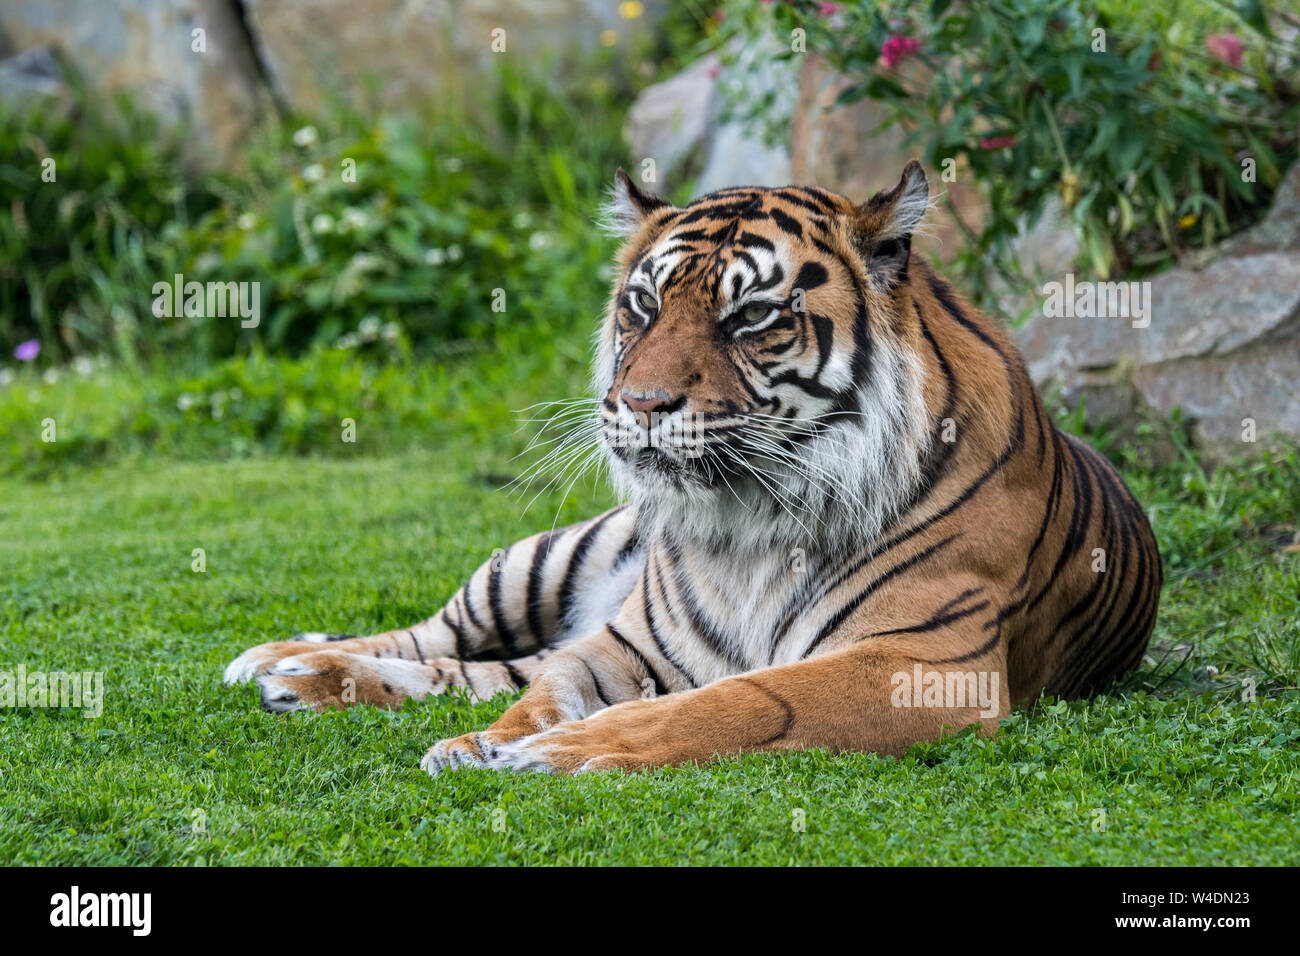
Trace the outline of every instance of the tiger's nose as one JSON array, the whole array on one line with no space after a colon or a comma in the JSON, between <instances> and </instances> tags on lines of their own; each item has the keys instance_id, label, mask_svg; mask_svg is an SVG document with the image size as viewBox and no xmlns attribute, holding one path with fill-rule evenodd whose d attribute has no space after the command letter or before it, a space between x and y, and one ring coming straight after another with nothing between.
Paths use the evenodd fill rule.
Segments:
<instances>
[{"instance_id":1,"label":"tiger's nose","mask_svg":"<svg viewBox=\"0 0 1300 956\"><path fill-rule=\"evenodd\" d=\"M650 427L654 415L672 411L681 404L681 398L673 398L664 388L638 394L629 387L625 387L620 394L624 403L644 427Z\"/></svg>"}]
</instances>

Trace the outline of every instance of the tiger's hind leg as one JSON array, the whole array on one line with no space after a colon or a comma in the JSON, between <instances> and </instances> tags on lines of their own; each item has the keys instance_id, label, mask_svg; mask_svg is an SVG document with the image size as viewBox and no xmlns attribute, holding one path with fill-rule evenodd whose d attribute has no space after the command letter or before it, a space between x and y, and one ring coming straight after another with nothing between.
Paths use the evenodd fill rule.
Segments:
<instances>
[{"instance_id":1,"label":"tiger's hind leg","mask_svg":"<svg viewBox=\"0 0 1300 956\"><path fill-rule=\"evenodd\" d=\"M474 700L486 700L502 692L516 692L527 687L541 671L550 650L507 661L463 661L452 658L439 658L422 663L398 658L376 658L334 650L323 650L282 658L267 671L256 676L263 708L272 712L338 709L355 704L367 704L398 709L407 698L420 700L431 694L443 694L457 687Z\"/></svg>"},{"instance_id":2,"label":"tiger's hind leg","mask_svg":"<svg viewBox=\"0 0 1300 956\"><path fill-rule=\"evenodd\" d=\"M262 644L245 651L225 669L225 681L232 684L259 679L264 706L276 710L329 707L365 702L392 706L409 696L421 697L460 685L480 697L523 686L502 659L526 675L528 667L548 651L588 632L593 618L608 619L629 592L638 572L641 555L632 509L619 508L588 521L519 541L481 566L438 614L416 626L365 637L319 633L301 634L290 640ZM466 672L458 665L488 656L497 662L479 660Z\"/></svg>"}]
</instances>

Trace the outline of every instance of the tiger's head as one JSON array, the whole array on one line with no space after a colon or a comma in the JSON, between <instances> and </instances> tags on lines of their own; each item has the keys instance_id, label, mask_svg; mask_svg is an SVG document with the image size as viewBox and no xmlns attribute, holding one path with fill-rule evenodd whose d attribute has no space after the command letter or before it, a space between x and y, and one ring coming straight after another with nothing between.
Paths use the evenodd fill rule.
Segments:
<instances>
[{"instance_id":1,"label":"tiger's head","mask_svg":"<svg viewBox=\"0 0 1300 956\"><path fill-rule=\"evenodd\" d=\"M916 358L917 336L908 295L910 240L929 203L924 172L913 160L897 185L860 205L819 187L729 188L706 195L680 209L641 190L619 169L609 212L610 224L625 239L608 311L599 336L594 371L605 451L616 481L638 506L644 522L737 547L875 535L916 486L932 427L922 396L924 368Z\"/></svg>"}]
</instances>

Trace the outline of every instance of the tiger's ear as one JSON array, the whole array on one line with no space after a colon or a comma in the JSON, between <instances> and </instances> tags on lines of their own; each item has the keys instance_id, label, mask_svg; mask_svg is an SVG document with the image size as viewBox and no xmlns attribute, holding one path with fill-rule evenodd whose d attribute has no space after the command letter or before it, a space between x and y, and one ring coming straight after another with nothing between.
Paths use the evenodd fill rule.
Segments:
<instances>
[{"instance_id":1,"label":"tiger's ear","mask_svg":"<svg viewBox=\"0 0 1300 956\"><path fill-rule=\"evenodd\" d=\"M849 222L850 233L855 246L867 265L869 273L883 281L888 288L905 281L912 235L929 207L928 187L922 165L913 159L907 165L898 184L891 189L879 192L855 210Z\"/></svg>"},{"instance_id":2,"label":"tiger's ear","mask_svg":"<svg viewBox=\"0 0 1300 956\"><path fill-rule=\"evenodd\" d=\"M657 196L641 191L620 167L617 171L610 199L605 211L604 223L607 231L612 235L626 238L634 233L649 215L660 209L670 207L669 203Z\"/></svg>"}]
</instances>

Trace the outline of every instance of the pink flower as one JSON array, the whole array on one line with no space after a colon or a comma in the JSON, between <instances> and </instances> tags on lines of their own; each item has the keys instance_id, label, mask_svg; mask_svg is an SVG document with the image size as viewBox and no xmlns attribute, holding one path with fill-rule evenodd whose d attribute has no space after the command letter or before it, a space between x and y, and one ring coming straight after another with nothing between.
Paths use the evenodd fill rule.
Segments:
<instances>
[{"instance_id":1,"label":"pink flower","mask_svg":"<svg viewBox=\"0 0 1300 956\"><path fill-rule=\"evenodd\" d=\"M1234 34L1214 34L1206 36L1206 48L1209 55L1238 69L1242 66L1243 46L1241 40Z\"/></svg>"},{"instance_id":2,"label":"pink flower","mask_svg":"<svg viewBox=\"0 0 1300 956\"><path fill-rule=\"evenodd\" d=\"M1012 146L1015 142L1015 136L997 136L993 137L982 138L979 144L980 148L986 150L993 150Z\"/></svg>"},{"instance_id":3,"label":"pink flower","mask_svg":"<svg viewBox=\"0 0 1300 956\"><path fill-rule=\"evenodd\" d=\"M32 361L40 354L40 345L38 340L32 339L19 344L15 349L13 354L15 358L21 361Z\"/></svg>"},{"instance_id":4,"label":"pink flower","mask_svg":"<svg viewBox=\"0 0 1300 956\"><path fill-rule=\"evenodd\" d=\"M819 9L819 14L823 17L828 17L834 14L838 9L837 4L830 2L821 2Z\"/></svg>"},{"instance_id":5,"label":"pink flower","mask_svg":"<svg viewBox=\"0 0 1300 956\"><path fill-rule=\"evenodd\" d=\"M711 64L706 71L710 79L716 79L720 74L720 66L716 64Z\"/></svg>"},{"instance_id":6,"label":"pink flower","mask_svg":"<svg viewBox=\"0 0 1300 956\"><path fill-rule=\"evenodd\" d=\"M886 69L893 69L907 56L920 50L920 44L915 38L901 35L892 35L886 39L881 49L881 60Z\"/></svg>"}]
</instances>

